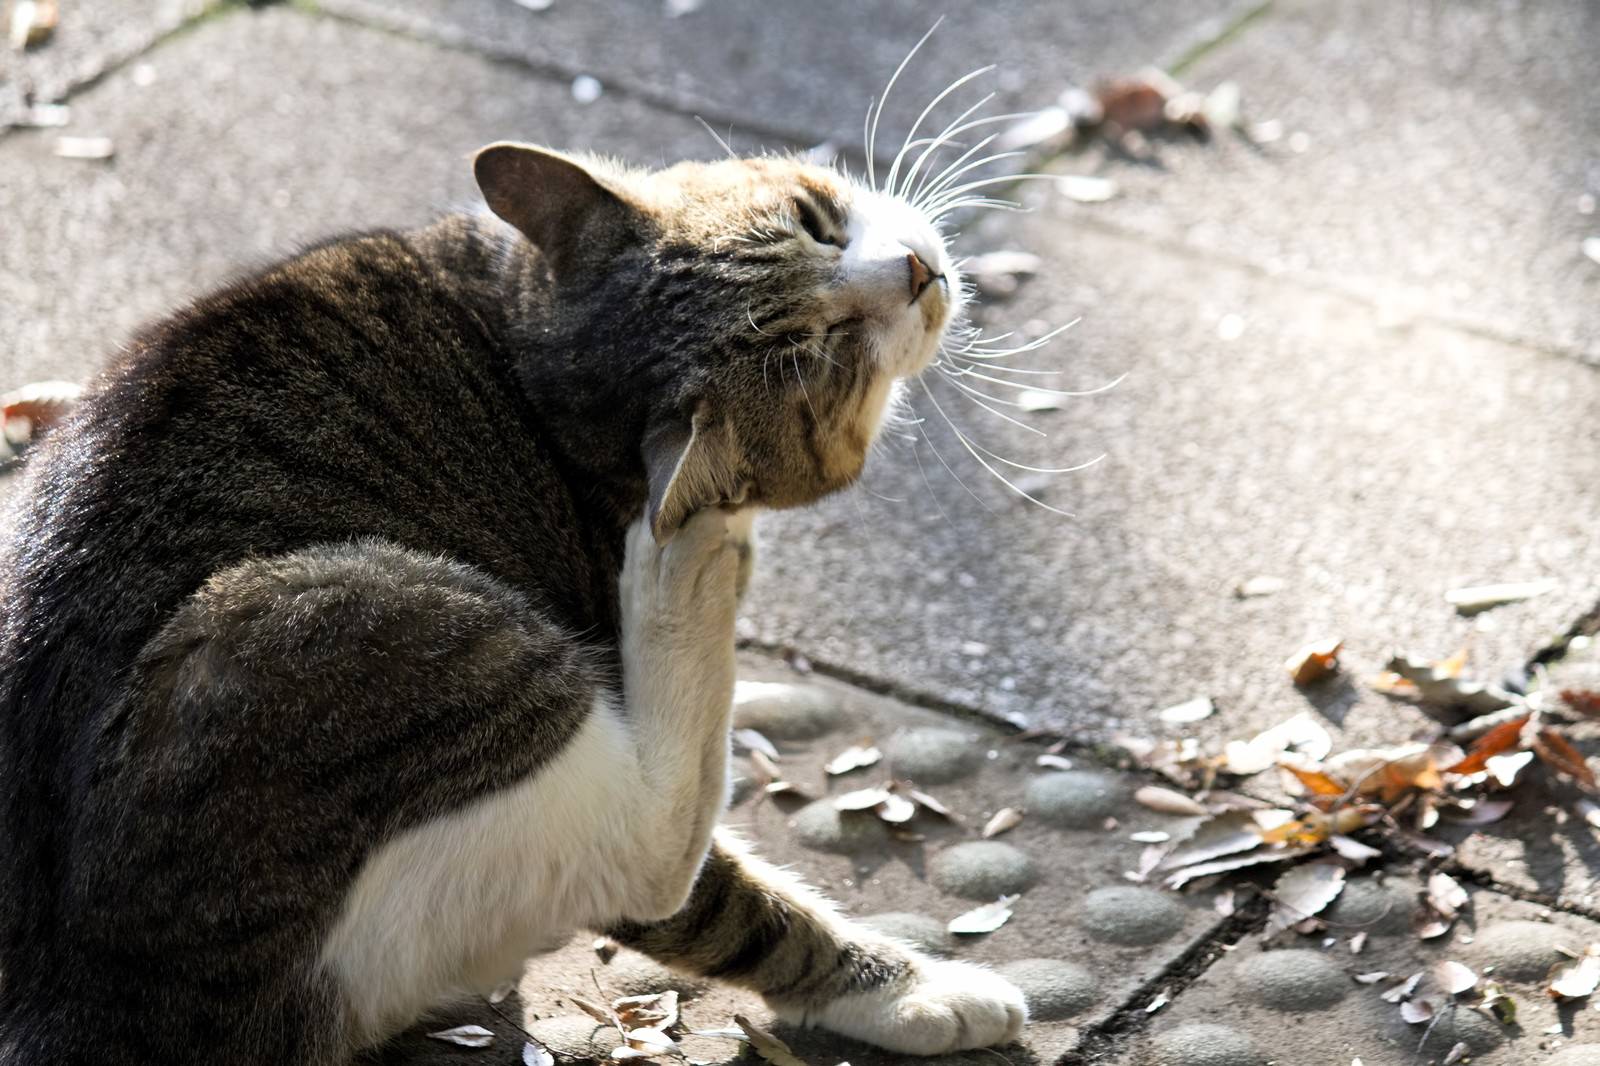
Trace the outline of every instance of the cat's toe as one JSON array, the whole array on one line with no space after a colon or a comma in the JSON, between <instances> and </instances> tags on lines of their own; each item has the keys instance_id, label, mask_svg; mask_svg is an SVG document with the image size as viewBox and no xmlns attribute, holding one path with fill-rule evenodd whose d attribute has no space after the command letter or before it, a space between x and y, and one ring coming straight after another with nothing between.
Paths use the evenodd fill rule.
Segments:
<instances>
[{"instance_id":1,"label":"cat's toe","mask_svg":"<svg viewBox=\"0 0 1600 1066\"><path fill-rule=\"evenodd\" d=\"M1014 985L991 971L965 963L919 959L908 979L881 990L841 997L813 1017L823 1027L870 1042L885 1049L911 1054L929 1055L1008 1044L1019 1037L1027 1019L1024 997Z\"/></svg>"}]
</instances>

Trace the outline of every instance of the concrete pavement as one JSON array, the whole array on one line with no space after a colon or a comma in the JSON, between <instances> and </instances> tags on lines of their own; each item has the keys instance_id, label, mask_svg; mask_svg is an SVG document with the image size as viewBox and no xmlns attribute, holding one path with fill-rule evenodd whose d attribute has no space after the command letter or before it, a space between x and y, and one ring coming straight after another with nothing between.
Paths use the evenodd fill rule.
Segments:
<instances>
[{"instance_id":1,"label":"concrete pavement","mask_svg":"<svg viewBox=\"0 0 1600 1066\"><path fill-rule=\"evenodd\" d=\"M925 704L1056 730L1087 746L1119 731L1170 735L1156 710L1204 693L1220 710L1191 731L1213 745L1310 709L1345 747L1403 739L1429 722L1365 684L1394 645L1441 657L1466 644L1486 677L1518 672L1600 601L1600 374L1600 267L1578 251L1600 223L1580 209L1600 193L1590 5L1274 4L1218 40L1219 29L1254 9L1227 5L1036 5L1010 1L955 10L906 75L899 122L958 73L998 60L996 107L1047 105L1064 85L1186 55L1192 83L1239 82L1249 117L1283 124L1278 143L1157 144L1158 166L1091 149L1044 165L1115 178L1122 192L1108 203L1078 204L1036 186L1032 214L975 221L963 248L1031 250L1044 267L1012 297L981 309L986 327L1038 331L1081 319L1032 365L1059 367L1061 388L1089 389L1126 374L1119 388L1028 416L1048 440L994 419L935 377L929 387L960 428L994 451L1032 466L1107 456L1090 470L1026 484L1071 520L1022 504L967 457L926 394L912 395L923 427L887 441L860 490L766 522L756 596L740 625L754 648L801 653L820 669ZM859 145L861 110L935 14L914 4L753 6L710 0L674 18L665 3L564 3L536 12L507 0L216 9L106 1L66 4L56 40L33 54L0 58L0 121L14 121L25 93L71 104L69 128L0 133L0 380L85 376L140 322L226 276L335 230L414 222L473 195L464 155L507 135L612 152L645 164L720 153L693 115L734 131L735 145ZM1072 1049L1097 1061L1187 1061L1137 1001L1163 972L1181 973L1172 1024L1209 1024L1239 982L1209 967L1215 922L1120 956L1129 978L1034 1046L1040 1062ZM1600 847L1587 825L1551 822L1559 794L1456 841L1498 914L1506 892L1592 919ZM1457 584L1554 577L1555 592L1469 620L1442 601ZM1307 693L1290 687L1279 664L1301 642L1327 634L1347 639L1344 675ZM1021 838L1050 871L1031 897L1066 930L1092 885L1048 864L1056 836ZM1025 939L976 957L1013 960L1025 946L1071 965L1107 966L1082 937L1021 924ZM759 841L839 889L842 876L776 822L756 824ZM112 161L63 160L50 154L56 132L112 137ZM1029 771L1019 762L961 798L981 817ZM944 918L951 904L909 870L892 892ZM1547 1050L1516 1038L1482 1061L1539 1062ZM1261 574L1284 579L1276 596L1240 601L1233 586ZM1263 1032L1272 1009L1240 999L1238 1031ZM581 73L601 80L598 100L576 103L570 82ZM922 715L855 691L892 723ZM1114 884L1121 867L1109 859L1094 875ZM1260 1054L1298 1061L1252 1035Z\"/></svg>"}]
</instances>

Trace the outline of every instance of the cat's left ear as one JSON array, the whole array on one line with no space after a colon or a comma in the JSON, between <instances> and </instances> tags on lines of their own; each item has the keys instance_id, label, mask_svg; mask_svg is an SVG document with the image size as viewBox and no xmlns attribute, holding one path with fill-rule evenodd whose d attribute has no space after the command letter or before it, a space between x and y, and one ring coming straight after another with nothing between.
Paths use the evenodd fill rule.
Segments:
<instances>
[{"instance_id":1,"label":"cat's left ear","mask_svg":"<svg viewBox=\"0 0 1600 1066\"><path fill-rule=\"evenodd\" d=\"M747 488L738 475L740 450L730 421L713 417L702 404L687 426L676 420L660 422L647 432L642 445L649 486L648 517L656 543L663 545L692 514L707 507L742 502Z\"/></svg>"},{"instance_id":2,"label":"cat's left ear","mask_svg":"<svg viewBox=\"0 0 1600 1066\"><path fill-rule=\"evenodd\" d=\"M579 250L601 247L625 230L631 209L622 198L577 159L550 150L511 142L497 142L480 149L473 158L474 176L490 210L526 235L544 254L558 276Z\"/></svg>"}]
</instances>

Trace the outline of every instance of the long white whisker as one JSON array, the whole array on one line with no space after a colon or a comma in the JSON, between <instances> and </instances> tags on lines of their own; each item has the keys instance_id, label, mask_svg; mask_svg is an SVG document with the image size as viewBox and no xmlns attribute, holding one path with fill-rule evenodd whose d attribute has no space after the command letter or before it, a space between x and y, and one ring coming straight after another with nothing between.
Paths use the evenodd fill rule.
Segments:
<instances>
[{"instance_id":1,"label":"long white whisker","mask_svg":"<svg viewBox=\"0 0 1600 1066\"><path fill-rule=\"evenodd\" d=\"M943 17L941 15L904 58L891 76L877 104L876 114L873 116L868 134L866 148L869 186L878 189L873 170L875 153L876 135L886 101L899 77L911 60L942 23Z\"/></svg>"},{"instance_id":2,"label":"long white whisker","mask_svg":"<svg viewBox=\"0 0 1600 1066\"><path fill-rule=\"evenodd\" d=\"M1067 390L1035 386L992 377L971 369L950 371L960 376L968 376L1023 391L1037 392L1060 397L1083 397L1095 395L1108 391L1118 386L1128 376L1126 372L1104 385L1088 390ZM1043 373L1057 373L1054 371L1043 371Z\"/></svg>"},{"instance_id":3,"label":"long white whisker","mask_svg":"<svg viewBox=\"0 0 1600 1066\"><path fill-rule=\"evenodd\" d=\"M946 169L923 193L925 199L931 201L940 197L950 184L970 172L997 162L1026 155L1022 149L990 155L974 160L957 170L953 170L954 164ZM993 142L996 135L990 135L983 143ZM958 165L962 160L957 160Z\"/></svg>"},{"instance_id":4,"label":"long white whisker","mask_svg":"<svg viewBox=\"0 0 1600 1066\"><path fill-rule=\"evenodd\" d=\"M924 391L964 448L992 475L1015 493L1042 508L1058 515L1070 518L1075 516L1070 513L1062 511L1045 503L1018 487L992 466L975 450L962 432L953 423L923 379L919 378L923 385Z\"/></svg>"},{"instance_id":5,"label":"long white whisker","mask_svg":"<svg viewBox=\"0 0 1600 1066\"><path fill-rule=\"evenodd\" d=\"M1036 114L1038 112L1011 113L1003 115L987 116L959 125L965 119L995 96L992 92L957 117L932 143L919 157L907 175L906 184L910 187L912 177L920 170L923 164L939 147L948 143L953 147L963 147L955 144L952 139L975 128L995 122L1026 117ZM923 190L918 189L915 195L920 196Z\"/></svg>"},{"instance_id":6,"label":"long white whisker","mask_svg":"<svg viewBox=\"0 0 1600 1066\"><path fill-rule=\"evenodd\" d=\"M695 119L724 150L729 157L737 158L736 154L727 140L717 133L703 117L695 115Z\"/></svg>"},{"instance_id":7,"label":"long white whisker","mask_svg":"<svg viewBox=\"0 0 1600 1066\"><path fill-rule=\"evenodd\" d=\"M984 403L984 399L993 399L997 402L1015 407L1020 405L988 396L962 384L947 373L944 378L964 393L968 400L997 417L1029 432L1042 437L1048 436L1044 432L1035 428Z\"/></svg>"},{"instance_id":8,"label":"long white whisker","mask_svg":"<svg viewBox=\"0 0 1600 1066\"><path fill-rule=\"evenodd\" d=\"M970 496L988 513L994 514L993 509L966 484L943 457L931 440L923 422L920 418L917 423L918 428L930 449L943 467ZM929 392L925 381L918 379L925 392ZM945 421L949 424L949 417L944 415ZM954 430L953 423L950 428ZM928 393L931 400L932 395Z\"/></svg>"},{"instance_id":9,"label":"long white whisker","mask_svg":"<svg viewBox=\"0 0 1600 1066\"><path fill-rule=\"evenodd\" d=\"M973 181L944 191L943 196L926 206L930 210L940 210L944 201L977 189L1004 183L1034 180L1056 180L1061 176L1052 174L1029 173L1012 175L998 175Z\"/></svg>"},{"instance_id":10,"label":"long white whisker","mask_svg":"<svg viewBox=\"0 0 1600 1066\"><path fill-rule=\"evenodd\" d=\"M920 205L931 199L937 194L941 183L950 171L962 165L997 139L998 134L992 134L983 138L969 148L960 156L947 166L921 188L914 203Z\"/></svg>"},{"instance_id":11,"label":"long white whisker","mask_svg":"<svg viewBox=\"0 0 1600 1066\"><path fill-rule=\"evenodd\" d=\"M952 92L969 81L995 69L995 63L975 70L954 81L932 99L919 115L908 131L905 142L893 161L884 183L891 194L898 194L898 189L896 179L899 172L899 167L905 156L911 139L934 108Z\"/></svg>"},{"instance_id":12,"label":"long white whisker","mask_svg":"<svg viewBox=\"0 0 1600 1066\"><path fill-rule=\"evenodd\" d=\"M983 452L999 462L1011 467L1028 472L1051 475L1077 472L1092 467L1106 458L1105 453L1085 462L1068 467L1056 468L1045 468L1031 466L1016 462L999 455L973 440L968 439L972 446Z\"/></svg>"}]
</instances>

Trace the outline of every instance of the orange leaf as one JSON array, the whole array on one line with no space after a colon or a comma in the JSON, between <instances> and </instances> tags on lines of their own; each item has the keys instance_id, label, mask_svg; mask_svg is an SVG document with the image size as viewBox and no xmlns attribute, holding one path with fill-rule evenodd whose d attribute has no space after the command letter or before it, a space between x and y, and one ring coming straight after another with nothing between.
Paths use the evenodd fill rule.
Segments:
<instances>
[{"instance_id":1,"label":"orange leaf","mask_svg":"<svg viewBox=\"0 0 1600 1066\"><path fill-rule=\"evenodd\" d=\"M1506 752L1518 743L1521 731L1531 715L1525 715L1494 727L1482 735L1473 743L1464 757L1454 765L1445 768L1445 772L1466 775L1485 771L1488 759Z\"/></svg>"},{"instance_id":2,"label":"orange leaf","mask_svg":"<svg viewBox=\"0 0 1600 1066\"><path fill-rule=\"evenodd\" d=\"M1582 754L1557 730L1547 727L1540 730L1539 736L1532 746L1535 752L1558 773L1572 778L1592 789L1596 787L1596 778Z\"/></svg>"},{"instance_id":3,"label":"orange leaf","mask_svg":"<svg viewBox=\"0 0 1600 1066\"><path fill-rule=\"evenodd\" d=\"M1298 766L1288 762L1280 763L1280 767L1290 773L1315 796L1341 796L1346 792L1347 788L1322 771Z\"/></svg>"},{"instance_id":4,"label":"orange leaf","mask_svg":"<svg viewBox=\"0 0 1600 1066\"><path fill-rule=\"evenodd\" d=\"M1570 707L1577 712L1592 717L1600 718L1600 690L1589 690L1565 689L1559 693L1561 699Z\"/></svg>"}]
</instances>

